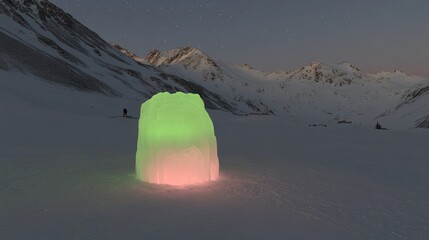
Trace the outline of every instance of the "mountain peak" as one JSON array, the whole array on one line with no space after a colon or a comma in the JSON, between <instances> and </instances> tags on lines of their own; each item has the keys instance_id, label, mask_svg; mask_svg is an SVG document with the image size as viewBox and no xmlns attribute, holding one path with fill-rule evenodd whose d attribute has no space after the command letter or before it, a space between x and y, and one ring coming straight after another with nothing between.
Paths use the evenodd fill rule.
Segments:
<instances>
[{"instance_id":1,"label":"mountain peak","mask_svg":"<svg viewBox=\"0 0 429 240\"><path fill-rule=\"evenodd\" d=\"M198 61L204 60L208 61L212 61L210 57L201 51L195 48L191 47L183 47L175 49L166 52L165 54L167 57L167 63L171 64L175 63L184 62L189 62L189 60L194 61L195 64L197 60Z\"/></svg>"},{"instance_id":2,"label":"mountain peak","mask_svg":"<svg viewBox=\"0 0 429 240\"><path fill-rule=\"evenodd\" d=\"M0 13L13 17L14 20L22 26L28 29L32 28L23 15L20 15L23 13L28 16L32 16L32 18L36 21L46 22L51 21L58 25L65 28L69 30L73 30L80 25L71 15L65 12L60 8L50 2L46 0L2 0L1 3Z\"/></svg>"},{"instance_id":3,"label":"mountain peak","mask_svg":"<svg viewBox=\"0 0 429 240\"><path fill-rule=\"evenodd\" d=\"M161 52L158 50L153 50L145 57L145 61L155 66L168 65L182 65L186 68L193 68L195 69L202 66L207 66L211 67L218 68L216 62L210 57L208 55L197 49L192 47L182 47L180 48L173 49L166 52Z\"/></svg>"},{"instance_id":4,"label":"mountain peak","mask_svg":"<svg viewBox=\"0 0 429 240\"><path fill-rule=\"evenodd\" d=\"M161 57L161 53L162 54L159 50L156 49L152 51L143 59L147 62L152 65L158 66L159 64L158 63Z\"/></svg>"},{"instance_id":5,"label":"mountain peak","mask_svg":"<svg viewBox=\"0 0 429 240\"><path fill-rule=\"evenodd\" d=\"M418 79L419 79L419 81L424 79L424 78L413 76L412 76L401 70L396 70L398 69L391 71L385 71L377 73L370 75L372 76L379 81L392 80L392 79L395 80L395 79L403 82L404 80L407 82L412 82Z\"/></svg>"},{"instance_id":6,"label":"mountain peak","mask_svg":"<svg viewBox=\"0 0 429 240\"><path fill-rule=\"evenodd\" d=\"M354 65L349 62L345 61L341 62L340 61L339 65L347 67L351 69L353 69L357 71L360 71L360 69Z\"/></svg>"},{"instance_id":7,"label":"mountain peak","mask_svg":"<svg viewBox=\"0 0 429 240\"><path fill-rule=\"evenodd\" d=\"M365 77L362 73L358 68L351 64L347 62L343 62L338 64L317 62L312 62L307 65L295 71L291 72L289 78L297 80L301 79L308 80L312 80L316 82L323 82L336 85L349 85L356 79L362 79Z\"/></svg>"},{"instance_id":8,"label":"mountain peak","mask_svg":"<svg viewBox=\"0 0 429 240\"><path fill-rule=\"evenodd\" d=\"M203 79L208 80L223 79L221 70L217 63L210 57L202 51L192 47L182 47L163 52L156 50L151 51L143 60L156 67L160 67L164 69L168 68L172 68L186 70L190 70L201 73Z\"/></svg>"},{"instance_id":9,"label":"mountain peak","mask_svg":"<svg viewBox=\"0 0 429 240\"><path fill-rule=\"evenodd\" d=\"M127 56L132 59L138 62L142 62L144 61L143 58L140 57L135 54L127 49L123 47L117 43L111 43L111 46L115 49L119 51Z\"/></svg>"},{"instance_id":10,"label":"mountain peak","mask_svg":"<svg viewBox=\"0 0 429 240\"><path fill-rule=\"evenodd\" d=\"M392 73L405 75L408 76L410 75L408 74L404 71L402 70L396 69L392 71Z\"/></svg>"}]
</instances>

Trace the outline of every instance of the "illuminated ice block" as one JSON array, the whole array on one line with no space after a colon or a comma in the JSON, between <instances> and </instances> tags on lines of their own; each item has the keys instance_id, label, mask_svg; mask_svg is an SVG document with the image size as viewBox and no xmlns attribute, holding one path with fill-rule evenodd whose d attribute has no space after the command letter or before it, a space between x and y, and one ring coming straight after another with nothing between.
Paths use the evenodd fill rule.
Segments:
<instances>
[{"instance_id":1,"label":"illuminated ice block","mask_svg":"<svg viewBox=\"0 0 429 240\"><path fill-rule=\"evenodd\" d=\"M186 94L181 92L173 94L167 93L160 93L154 96L149 100L142 104L139 122L137 150L136 157L136 175L139 180L152 183L174 185L178 186L201 183L217 179L219 175L219 163L217 153L217 144L212 121L204 107L204 103L198 94Z\"/></svg>"}]
</instances>

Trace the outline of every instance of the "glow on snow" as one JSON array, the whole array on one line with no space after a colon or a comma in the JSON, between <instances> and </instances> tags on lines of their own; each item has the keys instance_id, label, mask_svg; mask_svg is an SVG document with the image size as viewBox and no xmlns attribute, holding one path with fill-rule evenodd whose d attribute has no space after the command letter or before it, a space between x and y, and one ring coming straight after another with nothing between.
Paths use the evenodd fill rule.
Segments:
<instances>
[{"instance_id":1,"label":"glow on snow","mask_svg":"<svg viewBox=\"0 0 429 240\"><path fill-rule=\"evenodd\" d=\"M187 94L178 92L174 94L166 93L160 93L154 96L149 100L142 104L140 114L139 129L136 158L136 174L138 179L142 181L158 184L165 184L179 186L202 183L217 179L219 175L219 163L217 153L217 146L213 123L205 109L204 103L198 94Z\"/></svg>"}]
</instances>

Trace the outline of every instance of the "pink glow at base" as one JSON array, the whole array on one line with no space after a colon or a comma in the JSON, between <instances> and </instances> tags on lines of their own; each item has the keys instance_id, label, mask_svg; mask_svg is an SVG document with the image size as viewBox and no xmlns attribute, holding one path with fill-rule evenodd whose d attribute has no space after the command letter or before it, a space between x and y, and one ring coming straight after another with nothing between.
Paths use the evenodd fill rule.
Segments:
<instances>
[{"instance_id":1,"label":"pink glow at base","mask_svg":"<svg viewBox=\"0 0 429 240\"><path fill-rule=\"evenodd\" d=\"M147 177L146 181L157 184L164 184L176 186L182 186L202 183L218 179L219 175L219 166L217 156L217 151L213 151L213 149L208 148L201 150L195 147L191 147L179 152L172 150L164 150L158 153L155 159L152 159L152 163L147 170Z\"/></svg>"},{"instance_id":2,"label":"pink glow at base","mask_svg":"<svg viewBox=\"0 0 429 240\"><path fill-rule=\"evenodd\" d=\"M198 94L193 94L177 93L173 94L167 93L159 93L146 102L142 104L139 122L139 135L137 144L136 161L136 176L139 180L150 183L180 186L197 184L215 180L219 177L219 162L217 152L217 143L213 123L204 106L204 102Z\"/></svg>"}]
</instances>

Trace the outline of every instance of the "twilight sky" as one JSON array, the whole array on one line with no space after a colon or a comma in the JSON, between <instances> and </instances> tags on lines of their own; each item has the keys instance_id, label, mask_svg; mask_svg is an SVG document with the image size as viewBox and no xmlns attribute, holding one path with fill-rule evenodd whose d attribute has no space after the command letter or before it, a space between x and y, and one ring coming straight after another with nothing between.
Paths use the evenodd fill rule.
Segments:
<instances>
[{"instance_id":1,"label":"twilight sky","mask_svg":"<svg viewBox=\"0 0 429 240\"><path fill-rule=\"evenodd\" d=\"M398 69L417 75L429 77L429 1L424 0L287 0L129 0L50 0L55 4L62 8L110 42L116 42L143 57L152 49L166 50L183 46L192 46L200 49L210 55L232 63L247 63L264 70L275 70L279 69L292 70L313 61L330 62L348 61L368 72Z\"/></svg>"}]
</instances>

